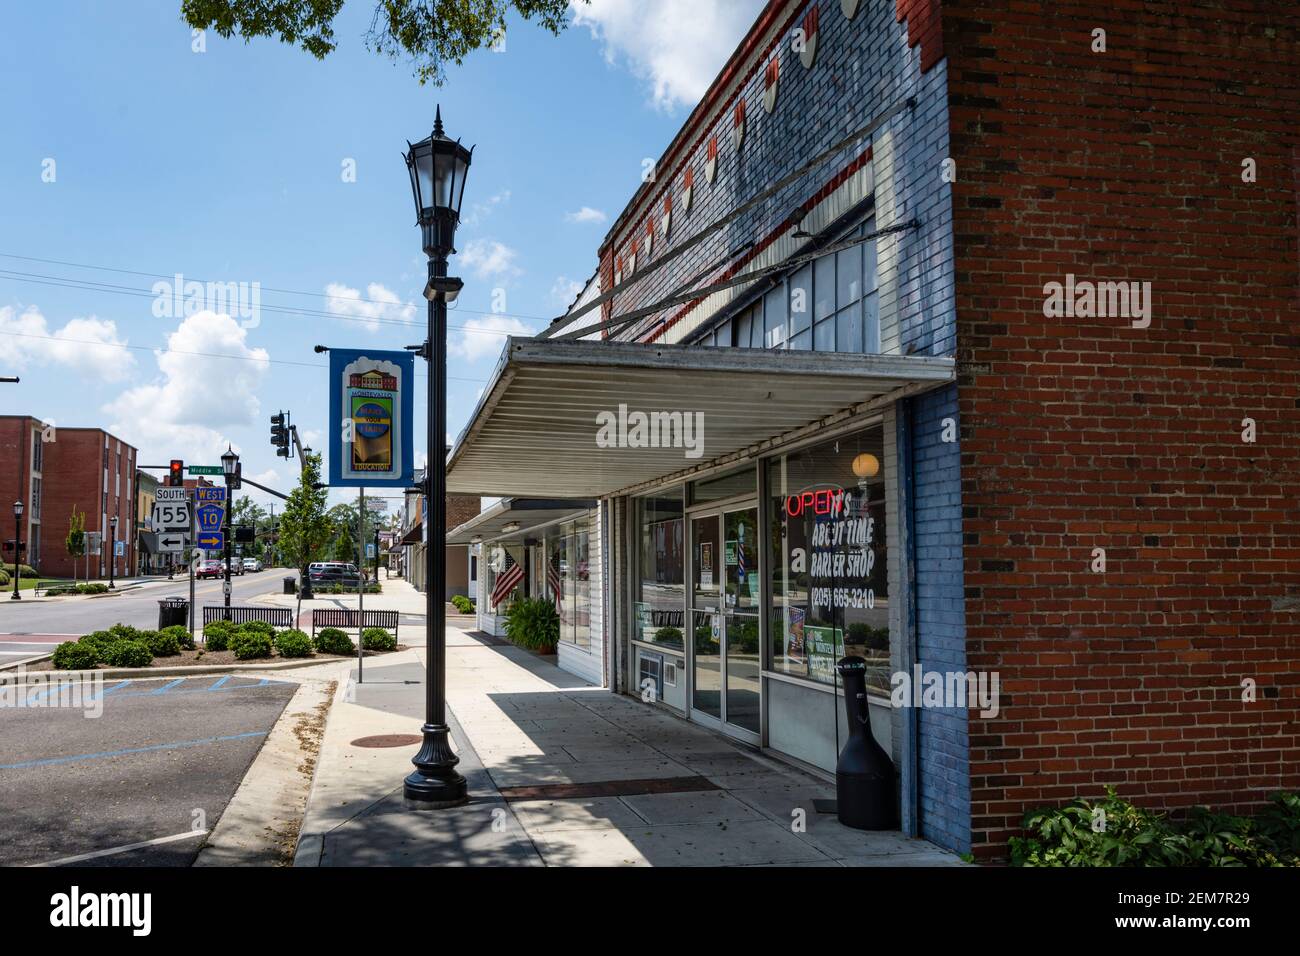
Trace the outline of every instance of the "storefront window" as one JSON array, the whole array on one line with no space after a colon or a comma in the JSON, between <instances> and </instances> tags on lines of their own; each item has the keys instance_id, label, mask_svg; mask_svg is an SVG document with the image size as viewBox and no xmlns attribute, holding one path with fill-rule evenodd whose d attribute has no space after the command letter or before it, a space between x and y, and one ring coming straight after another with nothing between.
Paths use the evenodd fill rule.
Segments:
<instances>
[{"instance_id":1,"label":"storefront window","mask_svg":"<svg viewBox=\"0 0 1300 956\"><path fill-rule=\"evenodd\" d=\"M756 490L756 472L754 466L751 462L734 471L714 477L689 483L689 496L691 505L698 505L754 494Z\"/></svg>"},{"instance_id":2,"label":"storefront window","mask_svg":"<svg viewBox=\"0 0 1300 956\"><path fill-rule=\"evenodd\" d=\"M584 648L590 646L590 606L589 528L586 521L567 523L547 533L545 543L545 576L544 593L554 602L560 621L560 641Z\"/></svg>"},{"instance_id":3,"label":"storefront window","mask_svg":"<svg viewBox=\"0 0 1300 956\"><path fill-rule=\"evenodd\" d=\"M685 649L683 637L685 598L684 512L682 494L678 493L638 499L634 502L637 533L639 543L635 606L635 639L680 651Z\"/></svg>"},{"instance_id":4,"label":"storefront window","mask_svg":"<svg viewBox=\"0 0 1300 956\"><path fill-rule=\"evenodd\" d=\"M772 544L771 588L772 592L770 668L774 671L828 684L835 682L834 663L845 654L867 658L870 686L889 689L889 628L882 428L877 426L840 439L775 458L768 463Z\"/></svg>"}]
</instances>

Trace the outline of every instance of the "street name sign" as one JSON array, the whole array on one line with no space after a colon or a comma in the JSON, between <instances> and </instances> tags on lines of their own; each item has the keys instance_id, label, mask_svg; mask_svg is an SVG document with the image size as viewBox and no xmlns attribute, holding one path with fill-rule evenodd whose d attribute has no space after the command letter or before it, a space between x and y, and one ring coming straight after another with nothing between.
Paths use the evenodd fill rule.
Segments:
<instances>
[{"instance_id":1,"label":"street name sign","mask_svg":"<svg viewBox=\"0 0 1300 956\"><path fill-rule=\"evenodd\" d=\"M185 468L191 475L203 475L220 476L224 474L223 470L221 466L204 466L190 465Z\"/></svg>"}]
</instances>

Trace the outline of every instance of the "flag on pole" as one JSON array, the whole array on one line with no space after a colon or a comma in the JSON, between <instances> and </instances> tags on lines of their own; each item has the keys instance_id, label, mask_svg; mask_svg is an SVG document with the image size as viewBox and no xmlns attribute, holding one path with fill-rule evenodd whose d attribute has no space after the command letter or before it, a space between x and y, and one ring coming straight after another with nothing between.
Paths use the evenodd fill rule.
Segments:
<instances>
[{"instance_id":1,"label":"flag on pole","mask_svg":"<svg viewBox=\"0 0 1300 956\"><path fill-rule=\"evenodd\" d=\"M498 574L490 600L491 605L495 608L508 597L515 588L523 579L524 573L522 565L514 561L513 557L506 553L507 567Z\"/></svg>"}]
</instances>

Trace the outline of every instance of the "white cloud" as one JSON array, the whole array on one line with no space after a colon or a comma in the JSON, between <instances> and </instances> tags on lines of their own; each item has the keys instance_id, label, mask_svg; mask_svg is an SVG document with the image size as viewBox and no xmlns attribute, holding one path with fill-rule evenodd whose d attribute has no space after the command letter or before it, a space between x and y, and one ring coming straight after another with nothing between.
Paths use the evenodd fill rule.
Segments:
<instances>
[{"instance_id":1,"label":"white cloud","mask_svg":"<svg viewBox=\"0 0 1300 956\"><path fill-rule=\"evenodd\" d=\"M140 449L140 460L163 461L175 457L214 465L229 441L221 429L254 424L261 408L256 394L270 368L267 350L247 346L247 331L229 316L203 311L184 319L168 337L166 350L155 350L159 373L154 381L127 389L103 408L114 419L109 429Z\"/></svg>"},{"instance_id":2,"label":"white cloud","mask_svg":"<svg viewBox=\"0 0 1300 956\"><path fill-rule=\"evenodd\" d=\"M0 366L9 374L33 365L56 365L77 373L78 377L111 382L124 380L132 374L136 359L122 347L127 341L118 336L115 322L91 317L70 319L62 328L51 329L42 313L34 306L28 306L21 314L12 306L0 307Z\"/></svg>"},{"instance_id":3,"label":"white cloud","mask_svg":"<svg viewBox=\"0 0 1300 956\"><path fill-rule=\"evenodd\" d=\"M516 318L503 315L488 315L464 320L460 339L451 341L450 352L472 362L484 358L496 358L503 348L506 336L532 336L534 329Z\"/></svg>"},{"instance_id":4,"label":"white cloud","mask_svg":"<svg viewBox=\"0 0 1300 956\"><path fill-rule=\"evenodd\" d=\"M512 192L508 189L504 189L482 202L473 203L468 213L462 215L461 225L471 227L477 226L484 220L489 217L496 208L509 202Z\"/></svg>"},{"instance_id":5,"label":"white cloud","mask_svg":"<svg viewBox=\"0 0 1300 956\"><path fill-rule=\"evenodd\" d=\"M551 303L558 309L567 309L582 291L584 287L583 283L571 279L566 276L558 276L555 281L550 292Z\"/></svg>"},{"instance_id":6,"label":"white cloud","mask_svg":"<svg viewBox=\"0 0 1300 956\"><path fill-rule=\"evenodd\" d=\"M326 286L327 310L340 317L358 319L368 331L376 332L382 324L397 321L410 323L416 318L416 306L411 303L403 303L397 294L378 283L369 283L364 298L358 290L339 283L331 283Z\"/></svg>"},{"instance_id":7,"label":"white cloud","mask_svg":"<svg viewBox=\"0 0 1300 956\"><path fill-rule=\"evenodd\" d=\"M653 106L664 111L680 106L693 106L701 97L763 7L766 0L657 0L651 4L641 0L591 0L590 4L571 4L574 23L587 26L593 37L602 43L604 55L608 63L626 62L632 73L649 84Z\"/></svg>"},{"instance_id":8,"label":"white cloud","mask_svg":"<svg viewBox=\"0 0 1300 956\"><path fill-rule=\"evenodd\" d=\"M456 259L464 266L473 271L478 278L485 279L495 277L519 275L522 271L514 265L517 255L517 251L496 240L482 239L474 239L467 243Z\"/></svg>"},{"instance_id":9,"label":"white cloud","mask_svg":"<svg viewBox=\"0 0 1300 956\"><path fill-rule=\"evenodd\" d=\"M565 214L566 221L574 223L603 223L607 220L607 216L603 211L587 206L582 206L579 210Z\"/></svg>"}]
</instances>

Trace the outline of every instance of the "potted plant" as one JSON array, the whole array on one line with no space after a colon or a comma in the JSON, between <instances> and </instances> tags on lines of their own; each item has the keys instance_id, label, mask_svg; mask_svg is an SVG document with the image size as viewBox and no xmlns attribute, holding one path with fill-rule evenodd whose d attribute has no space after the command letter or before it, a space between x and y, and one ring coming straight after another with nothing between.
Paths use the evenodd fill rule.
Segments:
<instances>
[{"instance_id":1,"label":"potted plant","mask_svg":"<svg viewBox=\"0 0 1300 956\"><path fill-rule=\"evenodd\" d=\"M505 634L516 645L543 655L555 654L559 636L559 616L551 599L539 598L520 598L511 603L507 609L505 623Z\"/></svg>"}]
</instances>

